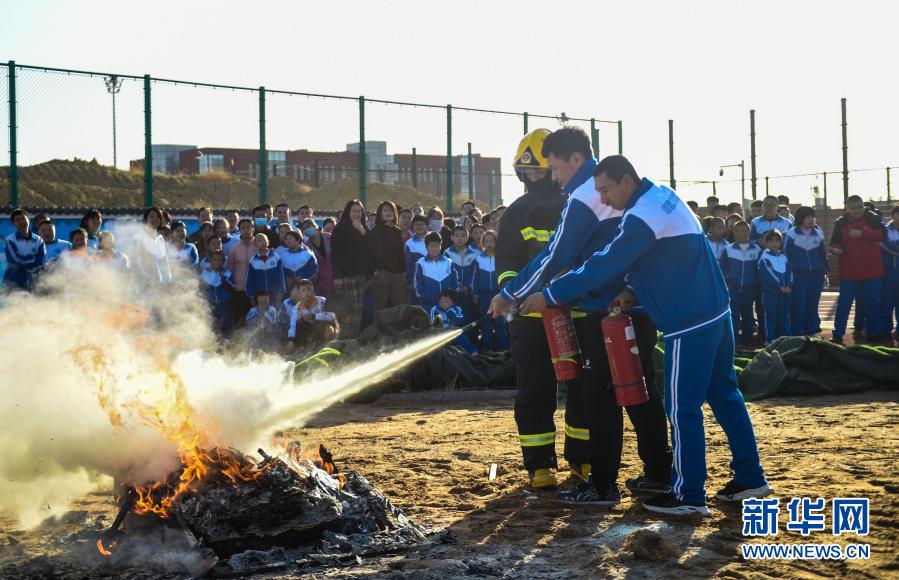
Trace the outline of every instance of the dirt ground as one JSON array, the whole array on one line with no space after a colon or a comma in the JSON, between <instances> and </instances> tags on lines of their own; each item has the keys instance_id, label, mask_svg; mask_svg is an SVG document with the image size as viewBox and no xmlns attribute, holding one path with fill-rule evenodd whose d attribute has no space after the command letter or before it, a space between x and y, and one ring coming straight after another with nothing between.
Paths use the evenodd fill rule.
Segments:
<instances>
[{"instance_id":1,"label":"dirt ground","mask_svg":"<svg viewBox=\"0 0 899 580\"><path fill-rule=\"evenodd\" d=\"M357 578L393 576L406 578L503 577L524 578L667 578L671 577L776 578L899 578L899 394L881 391L847 396L773 399L749 404L768 478L781 500L780 534L766 543L870 543L871 558L863 561L743 561L739 555L742 519L738 507L711 503L713 517L702 519L663 518L645 511L627 493L617 508L573 507L554 502L555 492L531 493L526 488L510 398L488 400L449 392L440 400L426 400L432 393L385 397L372 404L342 404L331 408L292 435L306 442L325 442L341 469L361 471L416 522L437 532L433 548L419 553L367 561L355 567L308 572L302 577ZM870 497L870 534L866 537L830 535L829 503L833 497ZM828 498L828 530L806 538L786 531L786 501L795 496ZM44 533L11 531L11 522L4 518L0 524L0 563L51 551L57 544ZM706 412L710 494L729 480L728 451L724 434ZM620 481L640 474L633 431L626 420L624 460ZM666 548L645 543L632 550L627 538L640 527L655 531L670 545ZM87 513L74 519L92 518L111 507L96 497L84 498L79 508ZM264 578L295 578L303 574L284 571ZM497 463L497 479L488 481L490 463Z\"/></svg>"}]
</instances>

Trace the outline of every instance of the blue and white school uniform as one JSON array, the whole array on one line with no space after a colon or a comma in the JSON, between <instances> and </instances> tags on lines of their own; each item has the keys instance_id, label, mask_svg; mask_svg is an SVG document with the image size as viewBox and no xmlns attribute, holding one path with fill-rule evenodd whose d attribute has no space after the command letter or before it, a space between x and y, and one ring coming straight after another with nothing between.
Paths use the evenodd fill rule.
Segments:
<instances>
[{"instance_id":1,"label":"blue and white school uniform","mask_svg":"<svg viewBox=\"0 0 899 580\"><path fill-rule=\"evenodd\" d=\"M792 333L799 336L814 335L820 327L819 307L820 297L824 287L825 275L829 268L823 231L817 225L807 234L803 233L801 227L797 226L788 230L784 237L783 253L786 257L793 275L792 292L790 296L790 320Z\"/></svg>"},{"instance_id":2,"label":"blue and white school uniform","mask_svg":"<svg viewBox=\"0 0 899 580\"><path fill-rule=\"evenodd\" d=\"M751 220L750 235L750 241L755 242L761 238L764 233L776 229L783 235L792 228L793 224L788 218L778 215L772 220L767 219L765 215L761 215Z\"/></svg>"},{"instance_id":3,"label":"blue and white school uniform","mask_svg":"<svg viewBox=\"0 0 899 580\"><path fill-rule=\"evenodd\" d=\"M172 246L172 255L173 261L195 270L199 264L199 257L197 248L195 244L186 242L179 248L176 246Z\"/></svg>"},{"instance_id":4,"label":"blue and white school uniform","mask_svg":"<svg viewBox=\"0 0 899 580\"><path fill-rule=\"evenodd\" d=\"M313 253L305 246L301 244L295 253L291 251L285 246L279 246L275 251L281 260L284 270L285 283L287 288L291 288L295 285L297 280L304 279L314 280L318 272L318 263Z\"/></svg>"},{"instance_id":5,"label":"blue and white school uniform","mask_svg":"<svg viewBox=\"0 0 899 580\"><path fill-rule=\"evenodd\" d=\"M673 453L672 492L680 501L703 506L706 502L705 482L706 478L705 441L702 406L707 401L726 434L733 458L731 464L736 482L751 489L766 485L751 421L737 383L733 365L734 341L727 290L723 276L698 219L672 189L643 179L624 213L617 235L606 248L593 254L582 266L556 279L543 292L548 305L569 304L627 273L629 287L665 335L665 407L671 424Z\"/></svg>"},{"instance_id":6,"label":"blue and white school uniform","mask_svg":"<svg viewBox=\"0 0 899 580\"><path fill-rule=\"evenodd\" d=\"M239 235L229 235L228 238L222 240L222 250L227 257L230 248L237 244L240 240Z\"/></svg>"},{"instance_id":7,"label":"blue and white school uniform","mask_svg":"<svg viewBox=\"0 0 899 580\"><path fill-rule=\"evenodd\" d=\"M257 252L249 261L245 289L246 295L250 298L254 297L258 291L266 291L270 297L270 302L279 303L286 290L285 283L284 269L279 256L273 251L268 251L264 260Z\"/></svg>"},{"instance_id":8,"label":"blue and white school uniform","mask_svg":"<svg viewBox=\"0 0 899 580\"><path fill-rule=\"evenodd\" d=\"M470 290L473 281L474 265L475 260L480 253L478 250L473 250L470 246L466 245L461 252L457 250L455 246L450 246L444 251L444 255L451 260L459 278L460 286L469 288L469 294L460 294L459 304L467 321L473 320L473 302Z\"/></svg>"},{"instance_id":9,"label":"blue and white school uniform","mask_svg":"<svg viewBox=\"0 0 899 580\"><path fill-rule=\"evenodd\" d=\"M429 317L433 323L439 315L443 329L458 328L463 327L464 321L464 315L462 309L458 306L453 306L445 310L436 305L429 310ZM463 333L450 344L462 347L467 352L471 354L476 354L477 350L465 334Z\"/></svg>"},{"instance_id":10,"label":"blue and white school uniform","mask_svg":"<svg viewBox=\"0 0 899 580\"><path fill-rule=\"evenodd\" d=\"M225 268L215 271L205 266L200 272L201 285L210 304L215 328L220 332L226 332L231 327L231 310L230 306L234 287L231 272Z\"/></svg>"},{"instance_id":11,"label":"blue and white school uniform","mask_svg":"<svg viewBox=\"0 0 899 580\"><path fill-rule=\"evenodd\" d=\"M443 291L447 289L452 289L458 292L460 285L458 274L451 260L444 255L440 255L435 261L426 256L417 261L413 278L413 289L416 303L427 311L436 306Z\"/></svg>"},{"instance_id":12,"label":"blue and white school uniform","mask_svg":"<svg viewBox=\"0 0 899 580\"><path fill-rule=\"evenodd\" d=\"M886 226L886 238L881 244L885 274L881 288L882 294L881 306L882 318L882 328L887 335L895 328L899 329L899 230L891 223Z\"/></svg>"},{"instance_id":13,"label":"blue and white school uniform","mask_svg":"<svg viewBox=\"0 0 899 580\"><path fill-rule=\"evenodd\" d=\"M478 312L482 319L480 324L482 333L481 342L482 346L489 349L496 348L504 350L508 348L508 333L505 318L494 318L486 315L491 301L498 292L498 274L496 267L495 256L482 253L475 260L472 286L471 289L472 295L478 298Z\"/></svg>"},{"instance_id":14,"label":"blue and white school uniform","mask_svg":"<svg viewBox=\"0 0 899 580\"><path fill-rule=\"evenodd\" d=\"M724 239L717 241L712 240L709 236L708 240L711 247L716 260L720 260L726 248L728 247L729 243L728 241Z\"/></svg>"},{"instance_id":15,"label":"blue and white school uniform","mask_svg":"<svg viewBox=\"0 0 899 580\"><path fill-rule=\"evenodd\" d=\"M45 265L47 257L45 244L40 237L32 233L23 236L17 230L5 238L5 252L7 263L6 270L4 274L4 283L8 286L16 286L22 289L30 290L33 285L35 273Z\"/></svg>"},{"instance_id":16,"label":"blue and white school uniform","mask_svg":"<svg viewBox=\"0 0 899 580\"><path fill-rule=\"evenodd\" d=\"M261 313L256 305L247 312L244 332L248 346L254 351L276 352L280 349L281 335L278 319L278 310L271 304Z\"/></svg>"},{"instance_id":17,"label":"blue and white school uniform","mask_svg":"<svg viewBox=\"0 0 899 580\"><path fill-rule=\"evenodd\" d=\"M765 312L765 339L769 342L778 337L791 335L790 312L790 294L783 293L780 288L792 286L792 277L788 260L785 254L781 252L776 254L766 249L759 260L759 275Z\"/></svg>"},{"instance_id":18,"label":"blue and white school uniform","mask_svg":"<svg viewBox=\"0 0 899 580\"><path fill-rule=\"evenodd\" d=\"M288 338L292 339L296 337L298 332L298 323L303 320L309 315L314 316L318 314L323 314L326 310L326 298L321 296L315 296L311 303L307 304L301 303L295 303L290 299L283 301L282 318L286 318L287 322L287 334Z\"/></svg>"},{"instance_id":19,"label":"blue and white school uniform","mask_svg":"<svg viewBox=\"0 0 899 580\"><path fill-rule=\"evenodd\" d=\"M404 243L404 255L406 267L406 284L413 284L415 270L415 266L419 259L424 258L427 254L427 249L424 241L424 237L420 238L414 235Z\"/></svg>"},{"instance_id":20,"label":"blue and white school uniform","mask_svg":"<svg viewBox=\"0 0 899 580\"><path fill-rule=\"evenodd\" d=\"M63 254L71 250L72 245L69 241L57 239L56 239L49 243L45 243L46 249L46 263L50 263L60 259Z\"/></svg>"},{"instance_id":21,"label":"blue and white school uniform","mask_svg":"<svg viewBox=\"0 0 899 580\"><path fill-rule=\"evenodd\" d=\"M758 261L763 250L751 242L740 244L736 242L727 246L721 256L719 262L729 292L732 323L736 338L740 338L740 333L744 342L752 341L753 336L753 305L758 284Z\"/></svg>"}]
</instances>

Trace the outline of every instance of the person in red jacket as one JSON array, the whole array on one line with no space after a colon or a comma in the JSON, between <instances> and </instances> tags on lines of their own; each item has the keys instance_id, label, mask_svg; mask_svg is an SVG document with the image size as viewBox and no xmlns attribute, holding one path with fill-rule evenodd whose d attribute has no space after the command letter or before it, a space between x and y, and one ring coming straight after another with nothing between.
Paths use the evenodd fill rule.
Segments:
<instances>
[{"instance_id":1,"label":"person in red jacket","mask_svg":"<svg viewBox=\"0 0 899 580\"><path fill-rule=\"evenodd\" d=\"M848 197L845 215L836 221L830 244L831 253L839 256L840 272L840 289L835 318L832 342L841 343L845 332L849 313L852 303L856 300L856 309L860 307L865 315L864 321L869 342L882 342L879 317L881 286L884 272L879 243L885 239L886 233L885 228L879 216L865 208L862 198L855 195Z\"/></svg>"}]
</instances>

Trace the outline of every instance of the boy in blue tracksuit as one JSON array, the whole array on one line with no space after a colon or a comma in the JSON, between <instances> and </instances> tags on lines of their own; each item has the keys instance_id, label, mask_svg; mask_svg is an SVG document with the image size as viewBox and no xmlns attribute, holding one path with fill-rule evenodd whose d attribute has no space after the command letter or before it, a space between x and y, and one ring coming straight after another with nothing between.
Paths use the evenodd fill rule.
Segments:
<instances>
[{"instance_id":1,"label":"boy in blue tracksuit","mask_svg":"<svg viewBox=\"0 0 899 580\"><path fill-rule=\"evenodd\" d=\"M829 269L823 232L815 222L815 211L812 207L803 206L797 209L795 216L796 225L788 230L784 236L783 252L792 271L793 283L790 298L790 324L792 333L798 336L807 336L816 334L820 330L819 304L824 285L826 273Z\"/></svg>"},{"instance_id":2,"label":"boy in blue tracksuit","mask_svg":"<svg viewBox=\"0 0 899 580\"><path fill-rule=\"evenodd\" d=\"M412 229L413 235L404 243L404 255L406 267L406 284L411 288L413 283L415 271L415 266L419 259L427 256L427 248L425 242L425 237L428 232L428 227L427 218L423 215L415 215L412 220Z\"/></svg>"},{"instance_id":3,"label":"boy in blue tracksuit","mask_svg":"<svg viewBox=\"0 0 899 580\"><path fill-rule=\"evenodd\" d=\"M247 297L252 300L258 292L264 291L268 294L270 303L281 304L281 297L286 293L284 270L279 256L274 251L270 251L268 239L264 234L255 234L254 241L257 248L257 253L249 259L245 289Z\"/></svg>"},{"instance_id":4,"label":"boy in blue tracksuit","mask_svg":"<svg viewBox=\"0 0 899 580\"><path fill-rule=\"evenodd\" d=\"M758 284L758 262L762 252L761 248L749 241L750 227L746 222L741 220L734 225L733 231L735 242L724 249L720 258L720 264L729 293L732 324L735 335L735 340L740 339L745 346L753 341L753 305Z\"/></svg>"},{"instance_id":5,"label":"boy in blue tracksuit","mask_svg":"<svg viewBox=\"0 0 899 580\"><path fill-rule=\"evenodd\" d=\"M283 267L285 282L285 293L289 293L299 280L306 279L313 280L318 272L318 263L313 253L303 243L303 238L301 233L295 230L289 230L281 237L283 245L276 248L275 252L278 256Z\"/></svg>"},{"instance_id":6,"label":"boy in blue tracksuit","mask_svg":"<svg viewBox=\"0 0 899 580\"><path fill-rule=\"evenodd\" d=\"M464 316L460 307L455 304L459 295L454 289L445 289L441 293L436 304L429 311L429 315L432 323L437 323L438 316L440 326L445 329L456 328L461 328L464 324ZM461 334L451 343L462 348L470 354L477 354L477 350L465 334Z\"/></svg>"},{"instance_id":7,"label":"boy in blue tracksuit","mask_svg":"<svg viewBox=\"0 0 899 580\"><path fill-rule=\"evenodd\" d=\"M769 230L761 237L762 245L766 248L759 260L759 275L765 314L765 334L766 344L781 336L787 336L791 334L790 314L790 298L792 282L792 275L787 258L781 250L784 236L777 230Z\"/></svg>"},{"instance_id":8,"label":"boy in blue tracksuit","mask_svg":"<svg viewBox=\"0 0 899 580\"><path fill-rule=\"evenodd\" d=\"M734 501L767 495L771 490L765 479L752 426L733 368L734 345L726 284L697 218L672 189L639 177L627 158L618 155L605 158L594 170L596 188L605 203L624 211L618 233L608 246L592 255L582 266L554 280L545 290L527 297L521 312L541 312L547 305L570 304L626 273L629 287L612 302L626 309L639 301L665 335L665 406L670 420L674 453L671 493L658 494L642 504L651 511L670 514L709 514L705 498L706 463L702 404L707 401L726 434L732 455L733 479L716 494L720 501Z\"/></svg>"},{"instance_id":9,"label":"boy in blue tracksuit","mask_svg":"<svg viewBox=\"0 0 899 580\"><path fill-rule=\"evenodd\" d=\"M221 252L215 252L209 256L209 262L200 271L201 286L204 290L211 307L213 320L213 327L219 336L228 336L233 325L231 314L231 298L234 287L231 272L224 267L225 261L225 255Z\"/></svg>"},{"instance_id":10,"label":"boy in blue tracksuit","mask_svg":"<svg viewBox=\"0 0 899 580\"><path fill-rule=\"evenodd\" d=\"M31 232L29 228L29 218L23 209L14 209L9 218L16 230L5 238L5 251L7 264L3 279L7 289L19 288L25 290L31 290L34 282L35 273L43 267L46 261L46 247L44 241L37 235Z\"/></svg>"},{"instance_id":11,"label":"boy in blue tracksuit","mask_svg":"<svg viewBox=\"0 0 899 580\"><path fill-rule=\"evenodd\" d=\"M417 261L413 277L414 302L429 312L437 304L443 291L449 289L458 291L460 284L457 271L450 259L441 253L442 238L438 232L429 232L425 237L425 242L428 254Z\"/></svg>"},{"instance_id":12,"label":"boy in blue tracksuit","mask_svg":"<svg viewBox=\"0 0 899 580\"><path fill-rule=\"evenodd\" d=\"M882 321L884 333L888 335L896 328L899 337L899 204L891 209L891 222L886 225L886 237L881 244L885 274L882 286ZM896 320L896 325L894 328L894 313Z\"/></svg>"},{"instance_id":13,"label":"boy in blue tracksuit","mask_svg":"<svg viewBox=\"0 0 899 580\"><path fill-rule=\"evenodd\" d=\"M484 317L486 315L491 301L498 291L498 275L494 252L496 244L496 234L492 230L481 237L482 250L475 260L472 287L472 294L478 309L479 316L483 317L481 324L481 344L484 349L491 350L507 350L509 346L508 341L507 328L505 319L495 319L491 317Z\"/></svg>"},{"instance_id":14,"label":"boy in blue tracksuit","mask_svg":"<svg viewBox=\"0 0 899 580\"><path fill-rule=\"evenodd\" d=\"M480 252L469 246L469 234L464 226L458 225L452 229L452 245L444 250L444 255L450 259L459 279L460 286L459 290L460 296L457 303L462 309L466 322L473 320L473 300L471 289L473 278L475 260Z\"/></svg>"}]
</instances>

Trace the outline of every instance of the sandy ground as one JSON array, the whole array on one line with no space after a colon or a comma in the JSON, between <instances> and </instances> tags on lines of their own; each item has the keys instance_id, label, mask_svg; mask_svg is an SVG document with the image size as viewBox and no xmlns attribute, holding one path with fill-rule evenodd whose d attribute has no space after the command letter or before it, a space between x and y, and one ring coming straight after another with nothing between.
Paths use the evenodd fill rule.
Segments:
<instances>
[{"instance_id":1,"label":"sandy ground","mask_svg":"<svg viewBox=\"0 0 899 580\"><path fill-rule=\"evenodd\" d=\"M875 392L840 397L784 398L749 404L765 468L782 504L797 496L832 497L870 497L871 532L868 537L832 536L829 529L806 538L785 531L786 507L782 508L779 543L870 543L871 559L864 561L742 561L738 551L742 541L740 508L712 503L712 517L705 519L662 518L644 511L630 495L617 508L573 507L554 502L554 492L528 493L521 463L510 399L480 400L455 392L440 402L414 396L384 398L373 404L344 404L333 407L292 435L306 442L325 442L341 468L360 470L415 521L443 534L434 535L435 545L425 552L364 562L360 567L312 571L312 577L366 578L371 577L437 578L501 576L520 578L626 578L715 577L734 578L899 577L899 393ZM16 569L1 566L61 548L53 533L72 528L63 524L31 532L16 531L8 517L0 519L0 573ZM729 479L728 452L723 432L706 413L711 493ZM673 547L670 551L647 545L636 557L625 540L640 527L656 531ZM83 497L73 520L80 522L113 513L106 496ZM633 433L628 422L621 479L640 474ZM488 481L489 464L498 464L497 479ZM295 578L302 574L282 572L265 578Z\"/></svg>"}]
</instances>

